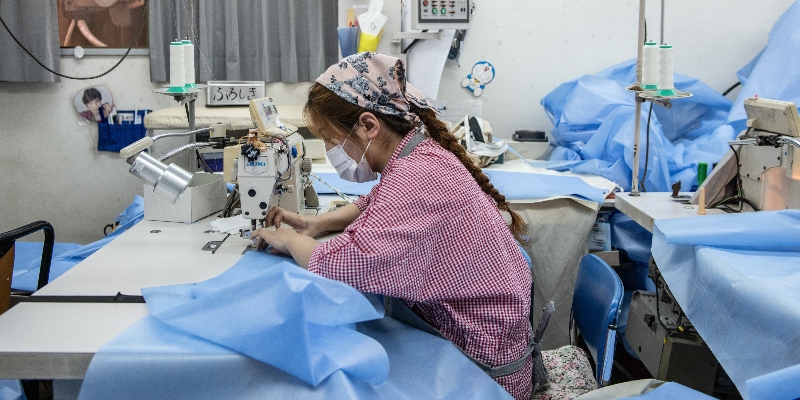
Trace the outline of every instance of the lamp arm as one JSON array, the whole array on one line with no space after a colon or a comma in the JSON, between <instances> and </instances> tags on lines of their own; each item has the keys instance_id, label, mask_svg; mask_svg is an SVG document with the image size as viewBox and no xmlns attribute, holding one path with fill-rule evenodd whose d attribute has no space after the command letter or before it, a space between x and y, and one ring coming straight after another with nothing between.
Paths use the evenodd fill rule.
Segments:
<instances>
[{"instance_id":1,"label":"lamp arm","mask_svg":"<svg viewBox=\"0 0 800 400\"><path fill-rule=\"evenodd\" d=\"M158 160L163 162L170 158L175 156L183 152L191 149L198 148L213 146L215 143L205 142L198 142L196 143L192 143L179 147L168 152L158 158Z\"/></svg>"},{"instance_id":2,"label":"lamp arm","mask_svg":"<svg viewBox=\"0 0 800 400\"><path fill-rule=\"evenodd\" d=\"M120 150L120 156L125 159L128 159L135 156L139 153L152 146L155 141L167 137L185 136L205 132L211 131L213 128L208 127L187 132L179 133L168 133L151 137L145 137L131 144Z\"/></svg>"},{"instance_id":3,"label":"lamp arm","mask_svg":"<svg viewBox=\"0 0 800 400\"><path fill-rule=\"evenodd\" d=\"M212 126L211 127L203 128L194 130L187 132L169 133L153 136L152 139L154 141L167 137L187 136L192 134L196 134L205 132L209 132L213 130Z\"/></svg>"}]
</instances>

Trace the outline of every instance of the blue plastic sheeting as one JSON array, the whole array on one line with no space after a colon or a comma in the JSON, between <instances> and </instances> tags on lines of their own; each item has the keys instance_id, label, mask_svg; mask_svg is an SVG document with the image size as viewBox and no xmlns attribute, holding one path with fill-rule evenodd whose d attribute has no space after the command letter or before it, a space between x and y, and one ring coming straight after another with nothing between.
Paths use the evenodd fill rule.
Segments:
<instances>
[{"instance_id":1,"label":"blue plastic sheeting","mask_svg":"<svg viewBox=\"0 0 800 400\"><path fill-rule=\"evenodd\" d=\"M792 400L800 398L800 364L793 366L758 377L749 379L746 383L750 400Z\"/></svg>"},{"instance_id":2,"label":"blue plastic sheeting","mask_svg":"<svg viewBox=\"0 0 800 400\"><path fill-rule=\"evenodd\" d=\"M575 161L572 165L562 166L560 170L568 169L577 173L590 173L606 177L619 185L625 190L630 190L633 159L633 143L635 106L633 93L624 88L635 81L635 60L630 60L593 75L588 75L562 84L542 99L542 104L555 127L551 133L559 147L549 159ZM693 97L675 100L671 109L654 105L650 123L650 146L648 170L644 185L648 191L667 191L672 183L681 180L684 188L691 188L696 179L696 163L702 162L712 163L718 161L727 149L727 146L717 147L705 144L725 122L732 102L698 80L676 73L675 85L678 89L692 93ZM648 102L642 108L640 178L644 178L645 151L647 144Z\"/></svg>"},{"instance_id":3,"label":"blue plastic sheeting","mask_svg":"<svg viewBox=\"0 0 800 400\"><path fill-rule=\"evenodd\" d=\"M289 259L265 253L250 252L228 271L213 279L193 285L181 285L143 290L152 314L108 342L93 358L81 390L80 399L110 398L121 399L161 398L188 399L239 398L243 399L282 398L322 399L357 398L384 399L511 399L510 395L448 342L408 326L389 317L352 324L357 320L380 317L382 312L373 295L365 297L343 283L322 278L297 267ZM234 349L247 349L248 354L271 359L265 364ZM226 343L213 343L220 338Z\"/></svg>"},{"instance_id":4,"label":"blue plastic sheeting","mask_svg":"<svg viewBox=\"0 0 800 400\"><path fill-rule=\"evenodd\" d=\"M668 191L672 183L681 180L684 190L696 185L696 166L698 162L716 163L728 149L727 142L736 138L745 128L746 115L743 105L744 99L758 95L763 98L800 103L800 72L795 68L800 62L800 4L796 1L774 25L770 33L768 44L757 56L736 74L743 86L733 104L697 79L675 74L675 88L692 93L694 97L674 100L672 109L654 105L650 131L651 140L649 165L645 188L650 191ZM630 60L599 73L564 83L543 98L541 102L554 125L552 135L559 147L550 160L581 160L569 168L574 172L591 173L607 177L629 191L631 182L634 107L633 94L623 88L635 81L635 62ZM644 171L648 102L642 109L640 180Z\"/></svg>"},{"instance_id":5,"label":"blue plastic sheeting","mask_svg":"<svg viewBox=\"0 0 800 400\"><path fill-rule=\"evenodd\" d=\"M560 176L484 169L483 171L498 190L509 200L520 200L541 199L559 196L571 196L596 202L602 204L608 191L591 186L579 178L571 176ZM354 195L366 195L378 181L363 183L354 183L340 179L336 173L320 173L319 176L338 190L344 193ZM324 194L334 193L331 189L315 180L314 186L317 193Z\"/></svg>"},{"instance_id":6,"label":"blue plastic sheeting","mask_svg":"<svg viewBox=\"0 0 800 400\"><path fill-rule=\"evenodd\" d=\"M56 279L81 261L85 259L132 226L143 219L144 211L144 199L140 196L135 196L133 202L121 213L114 219L118 226L114 231L104 238L86 245L64 244L56 243L50 269L49 281ZM12 288L32 292L37 290L39 271L41 264L41 249L44 244L38 243L35 248L31 245L23 245L23 242L17 242L16 246L22 245L24 259L15 257L15 266L12 281Z\"/></svg>"},{"instance_id":7,"label":"blue plastic sheeting","mask_svg":"<svg viewBox=\"0 0 800 400\"><path fill-rule=\"evenodd\" d=\"M626 399L649 400L673 400L677 399L688 400L714 400L714 398L690 388L687 387L674 382L666 382L657 388L644 394L626 398Z\"/></svg>"},{"instance_id":8,"label":"blue plastic sheeting","mask_svg":"<svg viewBox=\"0 0 800 400\"><path fill-rule=\"evenodd\" d=\"M354 378L376 384L383 382L388 374L388 361L385 351L376 341L353 330L354 323L381 318L384 309L377 310L360 292L349 286L306 271L283 257L257 252L248 252L239 262L222 274L205 282L141 289L150 313L161 322L281 369L315 386L337 370L342 370Z\"/></svg>"},{"instance_id":9,"label":"blue plastic sheeting","mask_svg":"<svg viewBox=\"0 0 800 400\"><path fill-rule=\"evenodd\" d=\"M26 398L22 389L20 381L16 380L0 380L0 400L25 400Z\"/></svg>"},{"instance_id":10,"label":"blue plastic sheeting","mask_svg":"<svg viewBox=\"0 0 800 400\"><path fill-rule=\"evenodd\" d=\"M800 290L800 268L800 210L773 211L660 220L656 221L653 239L653 257L676 299L742 394L746 397L746 380L800 364Z\"/></svg>"}]
</instances>

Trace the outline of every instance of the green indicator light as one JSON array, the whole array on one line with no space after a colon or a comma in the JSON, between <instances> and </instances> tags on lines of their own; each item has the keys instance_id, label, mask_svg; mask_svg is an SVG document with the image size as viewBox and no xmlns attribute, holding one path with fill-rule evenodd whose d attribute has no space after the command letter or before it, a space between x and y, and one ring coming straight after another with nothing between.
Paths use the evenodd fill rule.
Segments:
<instances>
[{"instance_id":1,"label":"green indicator light","mask_svg":"<svg viewBox=\"0 0 800 400\"><path fill-rule=\"evenodd\" d=\"M433 14L437 14L438 12L436 8L434 8L436 7L432 8L432 12Z\"/></svg>"}]
</instances>

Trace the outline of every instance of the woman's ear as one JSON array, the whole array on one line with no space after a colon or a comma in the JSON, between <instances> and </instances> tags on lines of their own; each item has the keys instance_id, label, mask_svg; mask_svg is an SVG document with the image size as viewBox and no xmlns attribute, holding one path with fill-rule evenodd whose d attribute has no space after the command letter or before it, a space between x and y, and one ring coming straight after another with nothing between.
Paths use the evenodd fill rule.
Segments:
<instances>
[{"instance_id":1,"label":"woman's ear","mask_svg":"<svg viewBox=\"0 0 800 400\"><path fill-rule=\"evenodd\" d=\"M358 121L358 125L364 126L364 130L356 129L356 132L362 140L367 141L371 140L378 136L381 129L381 122L373 113L369 112L365 112L360 115Z\"/></svg>"}]
</instances>

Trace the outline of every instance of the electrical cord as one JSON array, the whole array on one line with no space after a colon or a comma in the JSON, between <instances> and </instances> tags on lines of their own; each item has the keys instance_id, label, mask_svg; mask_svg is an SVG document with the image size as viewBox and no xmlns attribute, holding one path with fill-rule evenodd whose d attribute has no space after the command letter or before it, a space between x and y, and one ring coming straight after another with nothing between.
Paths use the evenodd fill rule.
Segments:
<instances>
[{"instance_id":1,"label":"electrical cord","mask_svg":"<svg viewBox=\"0 0 800 400\"><path fill-rule=\"evenodd\" d=\"M730 207L726 208L732 212L742 212L744 203L748 205L755 211L759 211L759 209L750 201L744 197L741 183L740 166L740 161L739 156L733 145L729 145L735 157L737 170L735 178L736 182L737 191L736 195L722 199L710 205L709 208L717 208L722 205L731 201L738 201L740 206L738 211Z\"/></svg>"},{"instance_id":2,"label":"electrical cord","mask_svg":"<svg viewBox=\"0 0 800 400\"><path fill-rule=\"evenodd\" d=\"M51 69L46 66L31 53L14 35L0 15L0 22L11 37L25 53L27 53L36 63L49 72L63 78L75 80L89 80L98 78L106 75L119 66L128 55L132 49L141 32L142 26L143 28L144 17L146 13L148 0L144 0L144 4L142 7L142 11L136 33L132 39L128 49L119 61L107 71L95 76L87 77L75 77L62 74Z\"/></svg>"},{"instance_id":3,"label":"electrical cord","mask_svg":"<svg viewBox=\"0 0 800 400\"><path fill-rule=\"evenodd\" d=\"M659 283L661 276L659 272L656 279L655 278L656 306L657 320L668 335L672 329L668 328L663 322L660 317L660 308L659 306L660 302L659 287Z\"/></svg>"},{"instance_id":4,"label":"electrical cord","mask_svg":"<svg viewBox=\"0 0 800 400\"><path fill-rule=\"evenodd\" d=\"M233 216L234 209L241 207L239 187L240 185L236 184L231 194L227 197L225 207L223 208L222 217L225 218Z\"/></svg>"},{"instance_id":5,"label":"electrical cord","mask_svg":"<svg viewBox=\"0 0 800 400\"><path fill-rule=\"evenodd\" d=\"M195 149L195 153L198 161L201 165L207 172L212 173L214 172L208 164L201 154L198 149Z\"/></svg>"},{"instance_id":6,"label":"electrical cord","mask_svg":"<svg viewBox=\"0 0 800 400\"><path fill-rule=\"evenodd\" d=\"M401 54L407 54L407 52L417 44L421 39L413 39L413 41L406 48L401 50ZM420 31L423 32L428 32L428 29L424 29Z\"/></svg>"},{"instance_id":7,"label":"electrical cord","mask_svg":"<svg viewBox=\"0 0 800 400\"><path fill-rule=\"evenodd\" d=\"M643 175L642 179L640 181L640 185L642 189L641 192L646 192L645 183L646 178L648 169L649 156L650 140L650 124L652 113L653 108L653 104L651 101L648 115L646 133L646 144L645 161Z\"/></svg>"},{"instance_id":8,"label":"electrical cord","mask_svg":"<svg viewBox=\"0 0 800 400\"><path fill-rule=\"evenodd\" d=\"M741 85L741 82L736 82L735 84L730 87L725 91L724 91L722 95L725 96L735 89L737 87Z\"/></svg>"}]
</instances>

